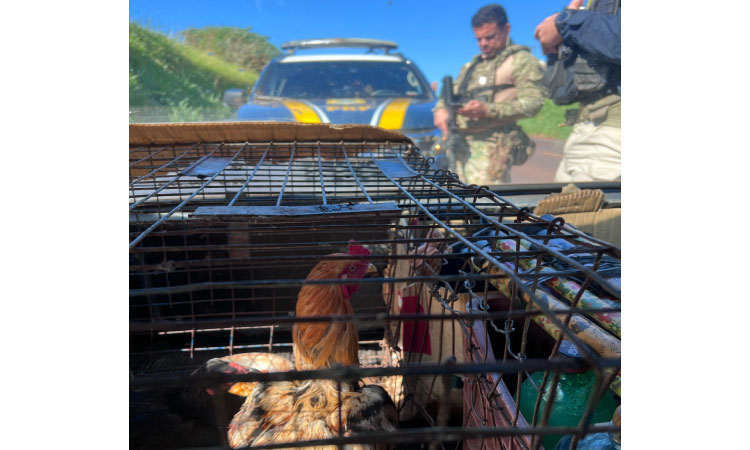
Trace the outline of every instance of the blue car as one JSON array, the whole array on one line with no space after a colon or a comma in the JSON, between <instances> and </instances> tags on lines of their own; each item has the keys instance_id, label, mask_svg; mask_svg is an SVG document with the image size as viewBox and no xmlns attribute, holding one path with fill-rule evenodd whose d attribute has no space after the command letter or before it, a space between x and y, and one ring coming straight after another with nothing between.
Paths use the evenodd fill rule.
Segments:
<instances>
[{"instance_id":1,"label":"blue car","mask_svg":"<svg viewBox=\"0 0 750 450\"><path fill-rule=\"evenodd\" d=\"M282 45L283 54L268 63L260 75L247 102L238 109L237 119L243 121L291 121L307 123L366 124L400 132L410 137L424 150L429 149L440 132L434 127L432 110L437 99L425 77L413 62L399 53L390 52L398 47L394 42L369 39L322 39L289 42ZM334 53L298 54L300 50L334 48L366 48L364 53Z\"/></svg>"}]
</instances>

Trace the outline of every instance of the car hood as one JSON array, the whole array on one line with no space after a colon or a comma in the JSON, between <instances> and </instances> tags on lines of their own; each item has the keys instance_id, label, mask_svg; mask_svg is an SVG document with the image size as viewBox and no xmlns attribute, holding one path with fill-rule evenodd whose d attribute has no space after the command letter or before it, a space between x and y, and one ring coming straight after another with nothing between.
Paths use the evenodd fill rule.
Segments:
<instances>
[{"instance_id":1,"label":"car hood","mask_svg":"<svg viewBox=\"0 0 750 450\"><path fill-rule=\"evenodd\" d=\"M404 131L434 129L432 109L436 100L425 101L420 99L406 98L365 99L361 98L341 99L260 99L252 99L238 110L237 119L245 121L289 121L307 123L360 124L367 124L387 129Z\"/></svg>"}]
</instances>

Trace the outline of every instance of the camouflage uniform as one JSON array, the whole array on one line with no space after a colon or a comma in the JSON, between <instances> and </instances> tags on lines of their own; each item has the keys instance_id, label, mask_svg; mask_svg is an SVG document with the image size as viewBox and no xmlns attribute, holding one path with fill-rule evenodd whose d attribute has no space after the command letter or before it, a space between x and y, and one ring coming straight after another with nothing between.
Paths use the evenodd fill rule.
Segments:
<instances>
[{"instance_id":1,"label":"camouflage uniform","mask_svg":"<svg viewBox=\"0 0 750 450\"><path fill-rule=\"evenodd\" d=\"M469 184L488 185L510 182L510 169L513 164L522 164L534 149L534 143L516 123L517 119L535 116L542 107L547 94L542 84L543 71L539 62L525 46L509 45L492 58L484 60L480 54L463 66L454 86L454 95L462 95L461 102L465 104L472 99L483 101L488 105L488 116L478 119L471 119L457 114L456 122L459 134L465 138L471 151L471 156L463 168L459 165L458 170L460 178ZM435 110L446 107L441 99L436 105ZM466 81L467 74L472 64L476 64ZM465 94L459 91L466 82Z\"/></svg>"}]
</instances>

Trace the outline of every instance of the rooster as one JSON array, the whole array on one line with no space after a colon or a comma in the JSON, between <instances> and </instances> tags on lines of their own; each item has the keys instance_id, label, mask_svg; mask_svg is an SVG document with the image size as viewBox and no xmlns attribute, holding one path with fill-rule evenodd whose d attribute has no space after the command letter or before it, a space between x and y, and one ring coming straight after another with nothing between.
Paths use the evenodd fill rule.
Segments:
<instances>
[{"instance_id":1,"label":"rooster","mask_svg":"<svg viewBox=\"0 0 750 450\"><path fill-rule=\"evenodd\" d=\"M360 386L360 381L310 380L256 383L229 425L228 437L231 448L319 439L348 436L364 431L387 431L396 429L397 413L393 401L382 387L375 385ZM357 280L376 270L365 258L371 253L362 246L350 245L347 254L335 254L331 256L351 256L356 258L341 260L325 260L318 263L309 274L306 280L323 280L328 279L351 280L342 284L304 285L299 293L296 308L297 317L350 315L354 312L349 298L358 290ZM358 332L354 323L346 322L295 323L292 331L294 356L297 370L311 370L359 364L358 351ZM366 450L384 447L377 445L358 445L349 447Z\"/></svg>"}]
</instances>

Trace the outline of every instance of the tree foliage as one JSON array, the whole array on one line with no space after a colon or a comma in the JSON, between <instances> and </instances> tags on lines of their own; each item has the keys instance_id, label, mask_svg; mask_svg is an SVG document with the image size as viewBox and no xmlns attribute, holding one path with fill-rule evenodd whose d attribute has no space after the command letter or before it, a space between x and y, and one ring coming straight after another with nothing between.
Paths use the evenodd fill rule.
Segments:
<instances>
[{"instance_id":1,"label":"tree foliage","mask_svg":"<svg viewBox=\"0 0 750 450\"><path fill-rule=\"evenodd\" d=\"M211 52L227 61L245 69L259 71L273 58L279 54L279 49L268 42L267 37L257 35L251 32L251 28L217 27L206 27L201 29L189 28L181 33L184 40L188 45L206 52Z\"/></svg>"}]
</instances>

